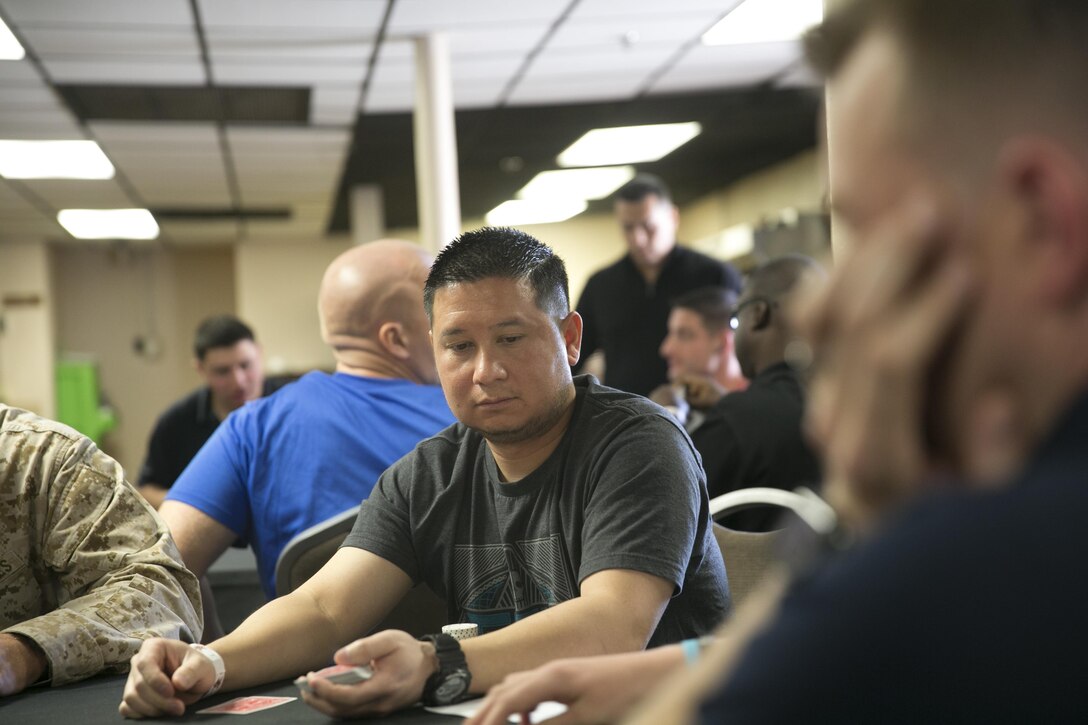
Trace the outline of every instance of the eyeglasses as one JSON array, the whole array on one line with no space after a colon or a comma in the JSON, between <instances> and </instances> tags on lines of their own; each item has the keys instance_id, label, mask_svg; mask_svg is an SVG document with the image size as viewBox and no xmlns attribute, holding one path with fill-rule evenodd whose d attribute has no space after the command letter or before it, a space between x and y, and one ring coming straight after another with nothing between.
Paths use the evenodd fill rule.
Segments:
<instances>
[{"instance_id":1,"label":"eyeglasses","mask_svg":"<svg viewBox=\"0 0 1088 725\"><path fill-rule=\"evenodd\" d=\"M734 306L730 313L730 318L729 323L732 330L737 330L739 326L739 315L744 308L755 303L764 303L771 307L775 306L776 302L769 298L761 296L756 296L743 301Z\"/></svg>"}]
</instances>

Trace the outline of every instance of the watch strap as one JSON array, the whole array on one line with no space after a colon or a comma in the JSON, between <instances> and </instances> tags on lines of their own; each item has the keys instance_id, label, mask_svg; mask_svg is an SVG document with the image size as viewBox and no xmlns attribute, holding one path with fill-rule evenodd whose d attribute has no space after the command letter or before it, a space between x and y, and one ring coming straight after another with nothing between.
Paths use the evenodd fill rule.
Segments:
<instances>
[{"instance_id":1,"label":"watch strap","mask_svg":"<svg viewBox=\"0 0 1088 725\"><path fill-rule=\"evenodd\" d=\"M465 691L459 699L463 699L467 691L471 676L468 670L467 663L459 641L450 635L441 633L422 636L420 640L431 643L434 648L438 663L438 670L427 679L423 691L423 703L429 706L446 705L453 703L439 701L436 697L436 693L451 675L456 673L465 679Z\"/></svg>"}]
</instances>

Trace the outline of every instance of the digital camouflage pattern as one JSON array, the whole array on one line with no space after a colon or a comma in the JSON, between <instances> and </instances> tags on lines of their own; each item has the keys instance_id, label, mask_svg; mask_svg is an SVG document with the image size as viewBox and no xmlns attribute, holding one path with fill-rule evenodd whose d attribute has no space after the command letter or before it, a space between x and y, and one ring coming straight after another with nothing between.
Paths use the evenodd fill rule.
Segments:
<instances>
[{"instance_id":1,"label":"digital camouflage pattern","mask_svg":"<svg viewBox=\"0 0 1088 725\"><path fill-rule=\"evenodd\" d=\"M62 685L106 670L123 671L143 640L155 636L199 642L202 620L198 581L181 563L181 557L164 523L124 477L121 467L87 438L64 425L0 404L0 628L33 639L47 655L53 685Z\"/></svg>"}]
</instances>

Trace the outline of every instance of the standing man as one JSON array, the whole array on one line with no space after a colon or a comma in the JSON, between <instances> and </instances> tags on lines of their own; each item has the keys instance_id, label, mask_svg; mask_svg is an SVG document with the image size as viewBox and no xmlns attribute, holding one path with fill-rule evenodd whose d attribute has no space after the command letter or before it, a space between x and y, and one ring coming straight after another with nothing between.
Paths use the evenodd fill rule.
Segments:
<instances>
[{"instance_id":1,"label":"standing man","mask_svg":"<svg viewBox=\"0 0 1088 725\"><path fill-rule=\"evenodd\" d=\"M667 364L669 383L655 388L648 397L676 414L690 434L701 425L709 408L727 393L745 389L748 384L735 353L733 329L730 324L736 295L733 291L720 287L705 287L681 295L673 303L668 320L668 332L658 351Z\"/></svg>"},{"instance_id":2,"label":"standing man","mask_svg":"<svg viewBox=\"0 0 1088 725\"><path fill-rule=\"evenodd\" d=\"M262 354L252 331L245 323L228 314L205 319L197 329L193 345L195 368L206 384L174 404L158 419L150 437L147 454L138 479L139 490L155 508L159 507L173 483L227 415L244 404L266 393Z\"/></svg>"},{"instance_id":3,"label":"standing man","mask_svg":"<svg viewBox=\"0 0 1088 725\"><path fill-rule=\"evenodd\" d=\"M588 376L572 380L570 367L579 356L581 319L570 310L565 265L547 246L518 230L487 228L464 234L439 253L423 293L440 382L458 424L427 440L387 471L362 507L354 530L330 562L301 588L266 605L225 638L213 643L210 657L179 642L155 639L136 656L120 709L128 717L180 714L217 682L216 660L230 690L274 681L325 665L333 655L339 664L371 664L373 678L357 685L336 685L313 677L305 701L322 712L339 717L384 713L424 700L427 704L449 704L471 693L483 693L507 674L567 655L631 651L706 633L728 613L729 603L721 552L710 530L708 501L696 453L677 422L647 400L604 387ZM483 634L461 644L444 634L416 640L405 632L386 631L359 640L420 580L446 599L450 620L476 622Z\"/></svg>"},{"instance_id":4,"label":"standing man","mask_svg":"<svg viewBox=\"0 0 1088 725\"><path fill-rule=\"evenodd\" d=\"M604 354L605 371L604 380L609 386L647 396L653 389L667 380L666 364L657 351L666 334L670 305L673 299L686 292L705 286L721 286L738 293L741 285L740 275L733 267L690 249L677 245L678 210L672 203L668 189L660 179L650 174L639 174L617 191L614 208L629 252L617 262L595 273L588 281L576 308L584 321L583 360L599 350Z\"/></svg>"}]
</instances>

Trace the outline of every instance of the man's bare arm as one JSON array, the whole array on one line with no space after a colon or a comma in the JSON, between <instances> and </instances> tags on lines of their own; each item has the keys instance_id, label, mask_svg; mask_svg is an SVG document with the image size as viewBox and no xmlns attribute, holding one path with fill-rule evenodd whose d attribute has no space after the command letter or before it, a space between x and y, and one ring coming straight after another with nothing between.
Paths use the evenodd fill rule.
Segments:
<instances>
[{"instance_id":1,"label":"man's bare arm","mask_svg":"<svg viewBox=\"0 0 1088 725\"><path fill-rule=\"evenodd\" d=\"M157 484L149 482L138 485L138 490L144 498L156 510L160 508L168 492L168 489L161 487Z\"/></svg>"}]
</instances>

